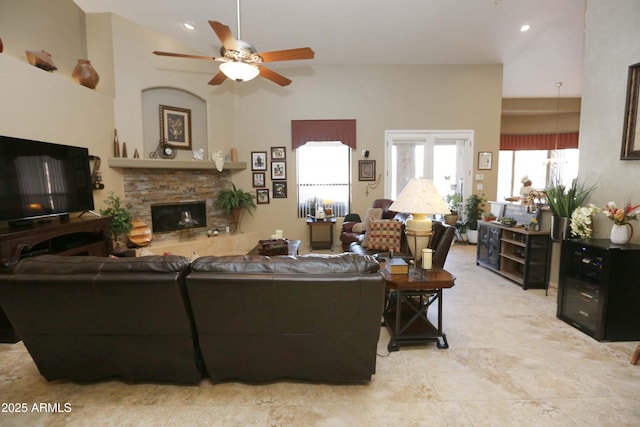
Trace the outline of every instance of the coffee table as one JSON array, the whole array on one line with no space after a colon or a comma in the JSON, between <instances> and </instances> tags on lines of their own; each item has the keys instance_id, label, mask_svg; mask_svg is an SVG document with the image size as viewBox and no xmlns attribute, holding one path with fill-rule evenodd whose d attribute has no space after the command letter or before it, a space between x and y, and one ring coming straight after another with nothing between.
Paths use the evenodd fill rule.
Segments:
<instances>
[{"instance_id":1,"label":"coffee table","mask_svg":"<svg viewBox=\"0 0 640 427\"><path fill-rule=\"evenodd\" d=\"M298 253L299 248L301 244L301 240L288 240L288 255L297 255ZM257 244L251 251L246 254L249 255L260 255L259 250L259 246L261 245Z\"/></svg>"},{"instance_id":2,"label":"coffee table","mask_svg":"<svg viewBox=\"0 0 640 427\"><path fill-rule=\"evenodd\" d=\"M390 274L386 271L382 272L386 282L387 295L389 296L391 292L395 292L395 302L387 298L387 303L383 315L384 323L387 327L391 335L388 351L397 351L402 344L417 344L434 341L439 349L445 349L449 347L442 325L443 300L442 295L443 290L454 286L456 277L444 269L434 269L416 271L410 270L408 274ZM438 304L438 322L436 326L431 323L427 316L427 310L436 300Z\"/></svg>"}]
</instances>

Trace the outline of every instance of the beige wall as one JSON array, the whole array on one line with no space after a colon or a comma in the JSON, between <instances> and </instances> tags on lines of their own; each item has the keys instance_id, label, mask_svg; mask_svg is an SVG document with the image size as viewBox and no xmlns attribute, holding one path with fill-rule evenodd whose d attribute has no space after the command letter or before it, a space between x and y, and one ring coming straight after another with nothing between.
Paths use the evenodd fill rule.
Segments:
<instances>
[{"instance_id":1,"label":"beige wall","mask_svg":"<svg viewBox=\"0 0 640 427\"><path fill-rule=\"evenodd\" d=\"M217 88L206 84L218 68L214 62L157 57L150 53L154 50L190 52L187 47L110 14L91 14L86 17L87 55L100 75L101 81L94 92L70 81L70 71L50 74L29 66L17 54L0 62L3 79L0 88L15 96L12 104L3 96L0 106L6 113L0 127L0 133L85 146L103 159L105 190L94 195L99 206L108 189L122 194L122 177L120 171L106 167L106 159L112 155L112 129L117 128L121 142L126 140L129 154L137 148L146 157L143 147L142 91L149 88L167 87L185 90L205 100L207 107L207 133L209 152L222 149L226 154L233 145L238 148L239 160L248 162L251 151L266 150L271 146L290 146L290 120L298 119L353 118L357 120L358 150L353 157L353 166L357 165L360 148L368 148L380 171L384 169L384 131L388 129L473 129L475 133L475 151L497 151L500 122L502 65L468 66L325 66L307 62L294 65L274 64L273 68L295 80L291 86L282 88L261 78L242 85L228 82ZM255 217L247 217L242 229L248 231L261 230L268 236L277 228L288 230L288 237L307 239L307 231L303 220L295 219L295 157L290 150L287 158L289 198L272 200L270 205L260 205ZM365 196L366 185L354 179L353 211L364 212L375 198L383 197L383 184ZM71 13L56 15L58 26L72 26L78 39L84 36L83 24L78 23L74 4ZM233 183L252 192L250 169L232 174ZM497 166L484 177L487 198L495 197ZM40 33L38 39L56 38L56 32ZM78 56L81 49L75 48L72 56ZM21 38L20 28L16 28L16 37ZM64 47L64 39L54 43Z\"/></svg>"}]
</instances>

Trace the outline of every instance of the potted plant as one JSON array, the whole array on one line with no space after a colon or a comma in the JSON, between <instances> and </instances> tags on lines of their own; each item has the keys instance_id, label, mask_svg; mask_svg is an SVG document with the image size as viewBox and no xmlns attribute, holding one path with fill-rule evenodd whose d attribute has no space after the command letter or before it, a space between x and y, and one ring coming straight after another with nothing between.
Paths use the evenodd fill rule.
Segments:
<instances>
[{"instance_id":1,"label":"potted plant","mask_svg":"<svg viewBox=\"0 0 640 427\"><path fill-rule=\"evenodd\" d=\"M595 187L577 183L577 179L573 179L570 187L566 186L556 179L552 183L546 190L547 202L552 213L551 234L551 239L557 243L569 237L569 233L570 218L574 210L583 205L583 204Z\"/></svg>"},{"instance_id":2,"label":"potted plant","mask_svg":"<svg viewBox=\"0 0 640 427\"><path fill-rule=\"evenodd\" d=\"M484 211L484 204L486 201L483 197L473 194L465 200L464 209L464 222L467 227L467 234L468 242L473 244L477 243L478 227L478 221L481 217Z\"/></svg>"},{"instance_id":3,"label":"potted plant","mask_svg":"<svg viewBox=\"0 0 640 427\"><path fill-rule=\"evenodd\" d=\"M457 223L459 216L459 212L460 206L462 199L460 195L456 193L451 193L453 194L448 194L445 198L450 210L450 214L444 215L444 222L448 225L454 225Z\"/></svg>"},{"instance_id":4,"label":"potted plant","mask_svg":"<svg viewBox=\"0 0 640 427\"><path fill-rule=\"evenodd\" d=\"M110 191L106 200L104 200L107 207L106 209L100 211L101 215L111 217L110 228L112 232L115 243L115 250L126 248L129 233L132 229L132 217L127 207L125 207L120 197L114 194L113 191Z\"/></svg>"},{"instance_id":5,"label":"potted plant","mask_svg":"<svg viewBox=\"0 0 640 427\"><path fill-rule=\"evenodd\" d=\"M239 225L243 212L248 211L252 216L252 209L256 209L256 204L254 200L255 196L254 194L238 189L232 182L232 190L225 190L220 192L214 204L216 208L223 209L227 214L231 214L235 232L239 230Z\"/></svg>"}]
</instances>

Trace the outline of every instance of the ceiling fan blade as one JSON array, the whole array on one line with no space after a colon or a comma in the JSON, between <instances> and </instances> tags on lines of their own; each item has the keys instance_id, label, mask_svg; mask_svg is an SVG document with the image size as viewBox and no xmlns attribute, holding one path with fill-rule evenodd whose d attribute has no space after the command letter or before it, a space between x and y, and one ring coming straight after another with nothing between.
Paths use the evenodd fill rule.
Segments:
<instances>
[{"instance_id":1,"label":"ceiling fan blade","mask_svg":"<svg viewBox=\"0 0 640 427\"><path fill-rule=\"evenodd\" d=\"M285 86L289 85L292 81L284 76L269 69L262 66L259 69L259 71L261 76L281 86Z\"/></svg>"},{"instance_id":2,"label":"ceiling fan blade","mask_svg":"<svg viewBox=\"0 0 640 427\"><path fill-rule=\"evenodd\" d=\"M289 60L314 59L314 51L308 47L303 47L305 48L300 48L284 50L258 53L264 62L285 61Z\"/></svg>"},{"instance_id":3,"label":"ceiling fan blade","mask_svg":"<svg viewBox=\"0 0 640 427\"><path fill-rule=\"evenodd\" d=\"M237 45L236 40L233 35L229 27L217 21L208 21L210 25L222 43L224 47L228 50L237 50Z\"/></svg>"},{"instance_id":4,"label":"ceiling fan blade","mask_svg":"<svg viewBox=\"0 0 640 427\"><path fill-rule=\"evenodd\" d=\"M156 51L151 52L156 55L163 56L175 57L186 58L201 59L212 60L216 60L216 58L211 56L194 55L186 54L157 51Z\"/></svg>"},{"instance_id":5,"label":"ceiling fan blade","mask_svg":"<svg viewBox=\"0 0 640 427\"><path fill-rule=\"evenodd\" d=\"M226 75L222 72L221 71L215 75L208 83L210 85L218 85L222 84L225 80L226 79Z\"/></svg>"}]
</instances>

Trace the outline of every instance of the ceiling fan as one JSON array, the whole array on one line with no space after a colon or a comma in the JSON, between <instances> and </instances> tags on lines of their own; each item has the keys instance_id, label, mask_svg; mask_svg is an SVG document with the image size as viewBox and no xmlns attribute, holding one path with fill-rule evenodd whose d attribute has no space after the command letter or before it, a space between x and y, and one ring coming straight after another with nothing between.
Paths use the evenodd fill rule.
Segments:
<instances>
[{"instance_id":1,"label":"ceiling fan","mask_svg":"<svg viewBox=\"0 0 640 427\"><path fill-rule=\"evenodd\" d=\"M254 46L247 42L240 40L240 0L237 0L238 39L234 38L229 27L217 21L208 21L213 30L222 43L220 51L221 57L215 57L156 51L152 52L157 55L175 57L212 60L222 62L219 67L220 71L209 81L208 85L220 85L228 78L239 82L251 80L259 75L281 86L288 86L292 81L284 76L263 66L262 63L282 61L310 59L314 58L314 51L308 47L266 52L257 52Z\"/></svg>"}]
</instances>

